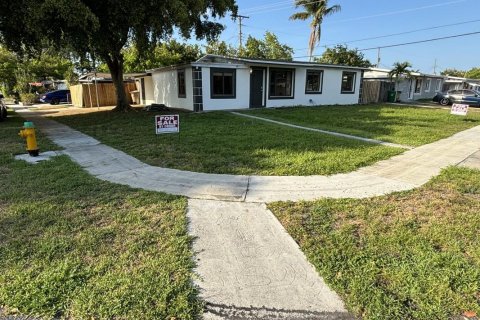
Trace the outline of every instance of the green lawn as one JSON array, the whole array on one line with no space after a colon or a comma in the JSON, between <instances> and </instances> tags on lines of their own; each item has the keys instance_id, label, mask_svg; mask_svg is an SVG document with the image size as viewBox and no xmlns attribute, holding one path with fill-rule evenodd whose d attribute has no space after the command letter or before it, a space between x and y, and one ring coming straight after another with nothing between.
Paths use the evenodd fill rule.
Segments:
<instances>
[{"instance_id":1,"label":"green lawn","mask_svg":"<svg viewBox=\"0 0 480 320\"><path fill-rule=\"evenodd\" d=\"M358 105L354 106L330 106L308 107L297 107L274 109L261 109L250 111L245 111L246 114L258 116L280 121L308 127L333 131L390 142L413 146L417 146L433 142L450 136L458 132L475 126L480 125L480 112L473 108L466 117L450 115L449 110L403 106L379 105Z\"/></svg>"},{"instance_id":2,"label":"green lawn","mask_svg":"<svg viewBox=\"0 0 480 320\"><path fill-rule=\"evenodd\" d=\"M270 208L297 242L310 261L333 289L340 294L351 311L365 319L450 319L468 310L480 312L480 171L451 167L426 185L417 190L361 200L339 200L325 199L312 202L282 202L270 204Z\"/></svg>"},{"instance_id":3,"label":"green lawn","mask_svg":"<svg viewBox=\"0 0 480 320\"><path fill-rule=\"evenodd\" d=\"M197 291L192 283L192 254L190 250L191 239L186 232L186 198L152 192L142 191L101 181L90 176L64 156L35 165L13 160L13 155L24 152L23 141L16 135L23 121L16 116L0 124L0 311L15 312L47 318L104 319L194 319L200 313L201 304L197 298ZM42 150L55 148L48 141L40 136L40 145Z\"/></svg>"},{"instance_id":4,"label":"green lawn","mask_svg":"<svg viewBox=\"0 0 480 320\"><path fill-rule=\"evenodd\" d=\"M194 113L180 112L180 134L155 135L154 124L154 114L140 111L128 113L103 112L79 115L59 117L55 119L94 137L107 144L119 149L152 165L200 172L242 174L283 175L295 175L332 174L351 171L403 152L402 149L369 144L349 139L337 138L332 136L270 124L257 120L244 118L226 112Z\"/></svg>"}]
</instances>

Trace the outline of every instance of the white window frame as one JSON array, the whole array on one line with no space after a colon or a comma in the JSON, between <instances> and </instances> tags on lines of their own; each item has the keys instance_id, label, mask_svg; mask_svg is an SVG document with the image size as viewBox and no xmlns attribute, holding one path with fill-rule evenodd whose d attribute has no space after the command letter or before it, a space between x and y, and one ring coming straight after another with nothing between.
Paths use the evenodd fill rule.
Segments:
<instances>
[{"instance_id":1,"label":"white window frame","mask_svg":"<svg viewBox=\"0 0 480 320\"><path fill-rule=\"evenodd\" d=\"M342 74L341 90L341 94L355 94L356 88L356 81L357 73L352 71L343 71ZM352 79L352 89L350 90L344 90L343 87L343 79L347 76L353 76Z\"/></svg>"},{"instance_id":2,"label":"white window frame","mask_svg":"<svg viewBox=\"0 0 480 320\"><path fill-rule=\"evenodd\" d=\"M426 78L425 92L430 92L431 88L431 80L429 77L427 80Z\"/></svg>"},{"instance_id":3,"label":"white window frame","mask_svg":"<svg viewBox=\"0 0 480 320\"><path fill-rule=\"evenodd\" d=\"M440 92L441 90L441 83L442 83L441 79L437 79L436 86L436 92Z\"/></svg>"}]
</instances>

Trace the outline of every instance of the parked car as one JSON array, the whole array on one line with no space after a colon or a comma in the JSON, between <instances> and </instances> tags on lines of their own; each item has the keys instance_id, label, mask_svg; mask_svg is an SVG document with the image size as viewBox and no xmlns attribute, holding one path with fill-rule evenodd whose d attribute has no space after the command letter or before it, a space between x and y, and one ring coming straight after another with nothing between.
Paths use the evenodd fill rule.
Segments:
<instances>
[{"instance_id":1,"label":"parked car","mask_svg":"<svg viewBox=\"0 0 480 320\"><path fill-rule=\"evenodd\" d=\"M438 93L432 100L439 103L439 104L444 106L455 103L466 104L472 106L480 106L480 92L474 90L466 89L460 89L456 90L451 90L445 93Z\"/></svg>"},{"instance_id":2,"label":"parked car","mask_svg":"<svg viewBox=\"0 0 480 320\"><path fill-rule=\"evenodd\" d=\"M6 119L7 117L7 108L4 102L4 98L3 94L0 93L0 122Z\"/></svg>"},{"instance_id":3,"label":"parked car","mask_svg":"<svg viewBox=\"0 0 480 320\"><path fill-rule=\"evenodd\" d=\"M71 99L70 90L55 90L57 91L52 91L45 94L41 96L40 101L44 103L49 103L53 105L55 105L61 103L67 103L71 102Z\"/></svg>"}]
</instances>

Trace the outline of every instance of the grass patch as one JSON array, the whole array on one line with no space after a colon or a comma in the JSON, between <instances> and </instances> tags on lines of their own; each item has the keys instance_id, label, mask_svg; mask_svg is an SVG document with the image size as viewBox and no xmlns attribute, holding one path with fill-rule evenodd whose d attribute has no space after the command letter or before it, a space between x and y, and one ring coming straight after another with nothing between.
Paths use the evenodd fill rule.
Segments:
<instances>
[{"instance_id":1,"label":"grass patch","mask_svg":"<svg viewBox=\"0 0 480 320\"><path fill-rule=\"evenodd\" d=\"M0 125L0 242L0 310L48 318L105 319L194 319L200 313L201 305L197 297L197 292L191 281L193 264L190 248L191 239L186 232L186 198L144 191L100 181L90 176L64 156L34 165L12 159L13 155L24 152L23 141L16 135L24 120L13 116ZM54 147L39 134L40 146L43 151Z\"/></svg>"},{"instance_id":2,"label":"grass patch","mask_svg":"<svg viewBox=\"0 0 480 320\"><path fill-rule=\"evenodd\" d=\"M480 209L480 171L451 167L427 184L417 190L361 200L349 199L341 200L325 199L312 202L291 203L279 202L268 205L293 238L297 241L309 260L326 280L342 297L351 311L366 319L449 319L469 309L480 313Z\"/></svg>"},{"instance_id":3,"label":"grass patch","mask_svg":"<svg viewBox=\"0 0 480 320\"><path fill-rule=\"evenodd\" d=\"M275 120L308 127L333 131L379 140L413 146L418 146L436 141L450 136L458 132L475 126L480 125L480 113L473 109L469 111L469 115L465 117L450 115L449 110L405 106L377 105L356 105L354 106L329 106L307 107L294 107L275 109L260 109L248 112L248 114L264 117Z\"/></svg>"},{"instance_id":4,"label":"grass patch","mask_svg":"<svg viewBox=\"0 0 480 320\"><path fill-rule=\"evenodd\" d=\"M108 112L97 113L60 117L55 119L94 137L107 144L123 151L151 165L208 173L251 174L274 175L295 175L332 174L352 171L358 168L392 156L401 153L402 149L374 145L352 140L270 124L257 120L244 118L224 112L199 113L199 114L180 112L180 133L156 136L154 130L154 113L138 112L125 114Z\"/></svg>"}]
</instances>

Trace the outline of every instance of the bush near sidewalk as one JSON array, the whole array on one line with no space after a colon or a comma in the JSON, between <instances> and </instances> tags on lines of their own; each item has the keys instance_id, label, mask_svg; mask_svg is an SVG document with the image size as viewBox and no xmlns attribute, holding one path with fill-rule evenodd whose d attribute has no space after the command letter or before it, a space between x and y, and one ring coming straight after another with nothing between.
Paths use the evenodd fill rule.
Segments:
<instances>
[{"instance_id":1,"label":"bush near sidewalk","mask_svg":"<svg viewBox=\"0 0 480 320\"><path fill-rule=\"evenodd\" d=\"M0 310L48 318L103 319L195 319L202 309L192 280L193 263L190 248L191 239L187 234L186 199L159 193L143 191L101 181L90 176L65 156L34 165L12 159L14 154L25 152L22 140L16 135L24 120L13 116L7 122L0 124L0 255ZM40 150L55 148L39 133Z\"/></svg>"},{"instance_id":2,"label":"bush near sidewalk","mask_svg":"<svg viewBox=\"0 0 480 320\"><path fill-rule=\"evenodd\" d=\"M270 204L271 209L330 286L340 294L351 311L365 319L449 319L468 310L480 313L480 171L451 167L426 185L416 190L363 200L347 199L342 200L324 199L313 202L281 202Z\"/></svg>"}]
</instances>

